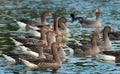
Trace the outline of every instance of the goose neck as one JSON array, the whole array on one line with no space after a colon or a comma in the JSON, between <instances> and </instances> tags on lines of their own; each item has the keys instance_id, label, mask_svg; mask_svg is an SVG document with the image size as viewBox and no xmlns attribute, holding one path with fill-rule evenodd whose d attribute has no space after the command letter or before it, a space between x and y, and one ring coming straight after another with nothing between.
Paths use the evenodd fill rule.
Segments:
<instances>
[{"instance_id":1,"label":"goose neck","mask_svg":"<svg viewBox=\"0 0 120 74\"><path fill-rule=\"evenodd\" d=\"M108 31L105 31L104 29L103 35L103 39L104 41L110 38L108 36Z\"/></svg>"},{"instance_id":2,"label":"goose neck","mask_svg":"<svg viewBox=\"0 0 120 74\"><path fill-rule=\"evenodd\" d=\"M51 51L52 49L53 57L53 58L57 63L62 64L62 62L61 62L59 57L57 53L57 49L58 49L55 43L53 43L52 46Z\"/></svg>"},{"instance_id":3,"label":"goose neck","mask_svg":"<svg viewBox=\"0 0 120 74\"><path fill-rule=\"evenodd\" d=\"M92 47L96 47L97 45L96 40L93 36L91 39L91 43Z\"/></svg>"}]
</instances>

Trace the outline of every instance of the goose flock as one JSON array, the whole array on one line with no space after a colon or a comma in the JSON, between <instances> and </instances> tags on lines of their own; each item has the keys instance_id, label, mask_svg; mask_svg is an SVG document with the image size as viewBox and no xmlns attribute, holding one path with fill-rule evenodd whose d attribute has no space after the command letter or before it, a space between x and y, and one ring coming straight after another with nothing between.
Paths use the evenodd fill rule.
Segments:
<instances>
[{"instance_id":1,"label":"goose flock","mask_svg":"<svg viewBox=\"0 0 120 74\"><path fill-rule=\"evenodd\" d=\"M61 67L63 62L65 62L66 58L66 54L63 48L63 44L64 46L68 41L68 34L70 33L68 28L69 24L67 19L65 17L61 17L59 18L55 15L54 15L50 12L46 11L41 14L41 22L35 21L28 19L19 19L21 20L14 19L15 23L18 25L19 29L24 31L25 33L25 35L21 37L10 37L10 38L13 42L15 45L16 49L12 51L5 53L2 54L10 64L23 64L27 67L34 69L47 69L49 68L56 69ZM119 54L120 56L119 50L117 51L111 50L112 48L112 42L110 41L111 39L115 40L120 39L120 32L112 32L110 31L114 29L110 26L105 26L103 30L102 36L101 34L100 36L101 32L95 31L91 36L90 41L85 40L75 41L78 43L72 44L68 44L66 45L73 49L74 55L74 56L78 57L82 57L91 56L98 59L115 61L119 61ZM97 8L95 11L96 15L96 19L95 21L91 20L87 20L82 17L76 17L74 13L71 13L70 16L72 20L70 21L75 22L77 19L82 26L82 27L87 28L96 28L96 30L100 29L102 25L100 19L100 13L101 15L100 9ZM53 17L53 24L49 24L46 17L48 17L49 16Z\"/></svg>"}]
</instances>

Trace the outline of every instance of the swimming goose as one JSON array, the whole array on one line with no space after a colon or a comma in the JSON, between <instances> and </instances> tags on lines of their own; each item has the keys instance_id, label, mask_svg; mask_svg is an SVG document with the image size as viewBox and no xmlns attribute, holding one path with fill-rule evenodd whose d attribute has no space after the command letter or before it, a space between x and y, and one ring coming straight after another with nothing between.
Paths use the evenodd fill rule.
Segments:
<instances>
[{"instance_id":1,"label":"swimming goose","mask_svg":"<svg viewBox=\"0 0 120 74\"><path fill-rule=\"evenodd\" d=\"M114 32L116 31L112 32L110 32L108 33L110 40L120 40L120 32L118 31Z\"/></svg>"},{"instance_id":2,"label":"swimming goose","mask_svg":"<svg viewBox=\"0 0 120 74\"><path fill-rule=\"evenodd\" d=\"M22 51L20 52L18 51L18 53L12 53L12 52L11 53L7 53L3 55L9 61L13 62L13 63L20 63L19 58L22 58L30 61L33 61L37 59L42 59L47 57L45 57L44 53L43 53L43 47L46 46L47 43L46 43L46 41L42 40L38 44L35 45L39 48L36 49L38 53L29 50L29 51ZM34 54L36 54L35 56ZM12 57L12 60L11 60ZM38 53L40 53L38 54ZM13 59L15 59L13 60Z\"/></svg>"},{"instance_id":3,"label":"swimming goose","mask_svg":"<svg viewBox=\"0 0 120 74\"><path fill-rule=\"evenodd\" d=\"M100 15L100 10L98 8L95 10L96 16L96 20L94 21L90 20L86 20L82 18L79 19L79 21L82 26L82 27L89 28L100 28L101 26L100 17L99 19ZM73 16L73 14L71 15ZM73 18L74 17L72 17L72 18Z\"/></svg>"},{"instance_id":4,"label":"swimming goose","mask_svg":"<svg viewBox=\"0 0 120 74\"><path fill-rule=\"evenodd\" d=\"M62 62L66 61L65 60L65 52L62 47L61 47L57 49L57 52ZM60 43L65 42L67 41L67 37L63 35L57 35L56 38L56 42L62 42ZM46 56L50 56L52 54L51 49L45 49L44 52L50 54L48 55ZM48 40L48 44L49 43L51 43L52 45L53 41L52 43L50 42L52 41Z\"/></svg>"},{"instance_id":5,"label":"swimming goose","mask_svg":"<svg viewBox=\"0 0 120 74\"><path fill-rule=\"evenodd\" d=\"M21 19L20 21L30 25L40 26L41 25L48 25L47 21L46 16L52 16L52 14L50 12L46 11L42 13L41 16L41 22L39 22L31 20L25 19Z\"/></svg>"},{"instance_id":6,"label":"swimming goose","mask_svg":"<svg viewBox=\"0 0 120 74\"><path fill-rule=\"evenodd\" d=\"M112 56L108 58L102 57L99 58L106 61L115 61L116 63L120 62L120 50L112 50L108 51L103 51L99 53L106 56Z\"/></svg>"},{"instance_id":7,"label":"swimming goose","mask_svg":"<svg viewBox=\"0 0 120 74\"><path fill-rule=\"evenodd\" d=\"M58 28L58 20L57 16L54 16L54 25L53 23L55 33L58 35L61 35L61 33Z\"/></svg>"},{"instance_id":8,"label":"swimming goose","mask_svg":"<svg viewBox=\"0 0 120 74\"><path fill-rule=\"evenodd\" d=\"M62 35L67 35L69 33L69 29L67 28L68 26L68 22L66 18L65 17L61 17L58 21L58 28Z\"/></svg>"},{"instance_id":9,"label":"swimming goose","mask_svg":"<svg viewBox=\"0 0 120 74\"><path fill-rule=\"evenodd\" d=\"M113 28L109 26L105 26L103 30L103 41L101 42L102 41L97 41L97 44L101 51L102 50L110 50L112 48L112 44L108 36L108 31L109 33L112 29L113 31ZM82 43L82 45L87 45L85 44L90 45L88 43L91 41L81 40L80 39L80 43Z\"/></svg>"},{"instance_id":10,"label":"swimming goose","mask_svg":"<svg viewBox=\"0 0 120 74\"><path fill-rule=\"evenodd\" d=\"M56 33L53 31L50 31L46 32L46 39L48 43L46 50L47 49L51 49L51 46L53 42L56 42Z\"/></svg>"},{"instance_id":11,"label":"swimming goose","mask_svg":"<svg viewBox=\"0 0 120 74\"><path fill-rule=\"evenodd\" d=\"M60 48L58 48L57 52L59 56L61 61L64 62L66 60L65 55L66 55L64 50L61 46ZM63 35L57 35L56 40L56 42L66 42L67 41L67 37Z\"/></svg>"},{"instance_id":12,"label":"swimming goose","mask_svg":"<svg viewBox=\"0 0 120 74\"><path fill-rule=\"evenodd\" d=\"M68 27L68 20L64 17L60 17L62 18L59 18L58 22L58 26L59 26L63 23L66 24L64 25Z\"/></svg>"},{"instance_id":13,"label":"swimming goose","mask_svg":"<svg viewBox=\"0 0 120 74\"><path fill-rule=\"evenodd\" d=\"M99 46L100 49L103 50L110 50L112 48L112 44L108 36L108 31L109 33L112 29L113 31L113 28L109 26L105 26L103 30L103 42L101 42L101 44Z\"/></svg>"},{"instance_id":14,"label":"swimming goose","mask_svg":"<svg viewBox=\"0 0 120 74\"><path fill-rule=\"evenodd\" d=\"M57 53L57 48L59 48L63 45L61 43L55 42L52 44L52 49L51 50L53 54L53 61L49 61L49 59L45 59L48 61L44 61L40 60L40 59L33 62L30 62L24 59L21 59L22 62L27 66L31 68L36 68L36 64L37 66L37 68L42 69L54 68L55 69L61 67L62 63L60 60L60 59ZM24 62L27 61L29 63ZM35 67L33 65L34 63ZM31 65L32 63L32 67ZM24 61L24 60L25 60L26 61Z\"/></svg>"},{"instance_id":15,"label":"swimming goose","mask_svg":"<svg viewBox=\"0 0 120 74\"><path fill-rule=\"evenodd\" d=\"M100 51L96 43L96 39L100 39L101 37L97 34L93 34L91 40L91 45L87 46L89 45L84 45L79 47L78 45L78 49L77 47L74 51L74 55L77 56L86 56L91 55L92 56L96 56L96 53L97 55Z\"/></svg>"},{"instance_id":16,"label":"swimming goose","mask_svg":"<svg viewBox=\"0 0 120 74\"><path fill-rule=\"evenodd\" d=\"M53 15L49 12L46 11L42 13L41 18L41 23L39 22L27 19L15 20L17 19L13 20L18 24L19 27L25 30L34 29L34 30L38 30L40 29L35 26L46 25L48 24L46 18L46 16L51 16Z\"/></svg>"},{"instance_id":17,"label":"swimming goose","mask_svg":"<svg viewBox=\"0 0 120 74\"><path fill-rule=\"evenodd\" d=\"M15 59L7 55L3 54L2 53L3 57L7 60L7 62L9 65L14 64L16 63Z\"/></svg>"},{"instance_id":18,"label":"swimming goose","mask_svg":"<svg viewBox=\"0 0 120 74\"><path fill-rule=\"evenodd\" d=\"M35 44L41 40L39 39L44 40L46 40L46 35L45 35L47 31L51 31L51 28L50 28L46 26L42 27L44 28L41 28L40 32L41 30L41 38L37 39L38 38L14 38L10 37L10 38L15 44L15 45L19 46L17 45L21 45L24 44L22 45L27 44Z\"/></svg>"}]
</instances>

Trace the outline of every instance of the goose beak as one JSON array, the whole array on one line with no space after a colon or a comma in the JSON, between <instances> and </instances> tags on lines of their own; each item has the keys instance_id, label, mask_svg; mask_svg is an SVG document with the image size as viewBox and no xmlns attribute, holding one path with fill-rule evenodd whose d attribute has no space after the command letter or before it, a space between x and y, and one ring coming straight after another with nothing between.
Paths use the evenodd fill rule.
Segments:
<instances>
[{"instance_id":1,"label":"goose beak","mask_svg":"<svg viewBox=\"0 0 120 74\"><path fill-rule=\"evenodd\" d=\"M53 30L53 26L51 24L49 30L52 31Z\"/></svg>"},{"instance_id":2,"label":"goose beak","mask_svg":"<svg viewBox=\"0 0 120 74\"><path fill-rule=\"evenodd\" d=\"M69 23L67 22L65 24L67 27Z\"/></svg>"},{"instance_id":3,"label":"goose beak","mask_svg":"<svg viewBox=\"0 0 120 74\"><path fill-rule=\"evenodd\" d=\"M98 38L100 39L104 37L100 36Z\"/></svg>"},{"instance_id":4,"label":"goose beak","mask_svg":"<svg viewBox=\"0 0 120 74\"><path fill-rule=\"evenodd\" d=\"M63 36L63 42L67 42L68 37L67 36Z\"/></svg>"},{"instance_id":5,"label":"goose beak","mask_svg":"<svg viewBox=\"0 0 120 74\"><path fill-rule=\"evenodd\" d=\"M50 14L49 12L48 16L52 16L51 12Z\"/></svg>"},{"instance_id":6,"label":"goose beak","mask_svg":"<svg viewBox=\"0 0 120 74\"><path fill-rule=\"evenodd\" d=\"M62 47L64 45L61 43L59 43L59 47Z\"/></svg>"},{"instance_id":7,"label":"goose beak","mask_svg":"<svg viewBox=\"0 0 120 74\"><path fill-rule=\"evenodd\" d=\"M47 41L43 40L42 39L42 44L43 44L47 45Z\"/></svg>"},{"instance_id":8,"label":"goose beak","mask_svg":"<svg viewBox=\"0 0 120 74\"><path fill-rule=\"evenodd\" d=\"M96 14L100 14L100 10L98 8L95 10Z\"/></svg>"},{"instance_id":9,"label":"goose beak","mask_svg":"<svg viewBox=\"0 0 120 74\"><path fill-rule=\"evenodd\" d=\"M111 26L110 30L114 30Z\"/></svg>"},{"instance_id":10,"label":"goose beak","mask_svg":"<svg viewBox=\"0 0 120 74\"><path fill-rule=\"evenodd\" d=\"M57 36L57 34L55 33L53 33L53 36Z\"/></svg>"}]
</instances>

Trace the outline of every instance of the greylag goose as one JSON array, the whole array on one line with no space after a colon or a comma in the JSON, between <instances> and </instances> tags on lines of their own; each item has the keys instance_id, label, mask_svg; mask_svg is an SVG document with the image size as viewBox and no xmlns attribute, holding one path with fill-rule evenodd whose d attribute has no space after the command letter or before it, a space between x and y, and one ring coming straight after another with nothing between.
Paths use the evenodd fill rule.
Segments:
<instances>
[{"instance_id":1,"label":"greylag goose","mask_svg":"<svg viewBox=\"0 0 120 74\"><path fill-rule=\"evenodd\" d=\"M118 63L119 61L120 63L120 50L112 50L110 51L104 51L100 52L101 55L100 54L99 59L101 59L107 61L114 61ZM101 56L102 54L104 56ZM107 58L105 57L108 56Z\"/></svg>"},{"instance_id":2,"label":"greylag goose","mask_svg":"<svg viewBox=\"0 0 120 74\"><path fill-rule=\"evenodd\" d=\"M15 45L19 46L17 45L28 44L34 44L36 43L41 39L39 38L40 39L36 38L14 38L10 37L10 38L15 44ZM47 26L43 26L45 27L42 27L40 31L41 35L41 38L42 40L46 40L46 39L45 35L47 31L51 31L53 30L49 27Z\"/></svg>"},{"instance_id":3,"label":"greylag goose","mask_svg":"<svg viewBox=\"0 0 120 74\"><path fill-rule=\"evenodd\" d=\"M48 43L48 45L46 49L51 49L51 46L53 42L56 42L56 33L53 31L50 31L46 32L46 39Z\"/></svg>"},{"instance_id":4,"label":"greylag goose","mask_svg":"<svg viewBox=\"0 0 120 74\"><path fill-rule=\"evenodd\" d=\"M46 11L42 13L41 16L41 22L39 22L31 20L25 19L21 19L20 21L30 25L40 26L41 25L48 25L47 21L46 16L52 16L52 14L50 12Z\"/></svg>"},{"instance_id":5,"label":"greylag goose","mask_svg":"<svg viewBox=\"0 0 120 74\"><path fill-rule=\"evenodd\" d=\"M43 47L46 46L47 42L43 40L42 40L37 44L35 45L39 48L35 49L38 50L39 54L36 56L35 56L31 54L33 52L29 52L29 50L27 54L26 52L28 51L25 52L26 51L22 52L22 51L17 53L13 53L13 52L3 54L4 57L9 61L15 63L13 64L17 63L21 63L20 62L18 58L22 58L30 61L34 61L34 60L42 58L40 59L45 58L46 58L43 52Z\"/></svg>"},{"instance_id":6,"label":"greylag goose","mask_svg":"<svg viewBox=\"0 0 120 74\"><path fill-rule=\"evenodd\" d=\"M59 18L58 23L59 27L63 22L65 25L66 26L68 26L68 21L65 17L60 17L62 18Z\"/></svg>"},{"instance_id":7,"label":"greylag goose","mask_svg":"<svg viewBox=\"0 0 120 74\"><path fill-rule=\"evenodd\" d=\"M118 31L114 32L110 32L108 33L110 40L120 40L120 32Z\"/></svg>"},{"instance_id":8,"label":"greylag goose","mask_svg":"<svg viewBox=\"0 0 120 74\"><path fill-rule=\"evenodd\" d=\"M113 28L109 26L105 26L103 30L103 42L101 42L101 44L99 46L100 49L103 50L110 50L112 48L112 44L108 36L108 31L109 33L112 29L113 31Z\"/></svg>"},{"instance_id":9,"label":"greylag goose","mask_svg":"<svg viewBox=\"0 0 120 74\"><path fill-rule=\"evenodd\" d=\"M64 62L66 60L65 55L66 55L65 52L61 46L60 48L58 48L57 52L59 56L61 61ZM66 42L67 41L67 37L63 35L57 35L56 40L58 42Z\"/></svg>"},{"instance_id":10,"label":"greylag goose","mask_svg":"<svg viewBox=\"0 0 120 74\"><path fill-rule=\"evenodd\" d=\"M21 59L20 57L20 59L27 67L32 68L46 69L50 68L54 68L55 69L61 67L62 63L57 53L57 49L63 46L61 45L63 44L56 42L55 41L52 45L52 49L51 50L53 54L53 61L49 61L49 59L45 59L48 61L44 61L40 60L40 59L33 62L27 61L29 60Z\"/></svg>"},{"instance_id":11,"label":"greylag goose","mask_svg":"<svg viewBox=\"0 0 120 74\"><path fill-rule=\"evenodd\" d=\"M98 47L102 50L108 50L112 48L112 44L108 36L108 32L112 30L113 28L109 26L105 26L103 30L103 41L101 42L102 41L97 41L97 43ZM79 43L81 43L83 45L90 45L87 43L90 43L90 41L82 40L81 39Z\"/></svg>"},{"instance_id":12,"label":"greylag goose","mask_svg":"<svg viewBox=\"0 0 120 74\"><path fill-rule=\"evenodd\" d=\"M96 43L96 39L100 39L101 37L97 34L93 34L91 40L91 45L87 46L89 45L84 45L79 47L78 45L78 49L77 47L74 51L74 55L77 56L86 56L91 55L92 56L96 56L96 53L97 55L100 51Z\"/></svg>"},{"instance_id":13,"label":"greylag goose","mask_svg":"<svg viewBox=\"0 0 120 74\"><path fill-rule=\"evenodd\" d=\"M58 28L58 20L57 16L54 16L54 25L53 23L55 33L58 35L61 35L61 33Z\"/></svg>"},{"instance_id":14,"label":"greylag goose","mask_svg":"<svg viewBox=\"0 0 120 74\"><path fill-rule=\"evenodd\" d=\"M63 17L58 20L58 19L55 15L54 18L54 31L55 31L57 35L64 35L68 34L69 31L67 27L68 26L68 22L66 18Z\"/></svg>"},{"instance_id":15,"label":"greylag goose","mask_svg":"<svg viewBox=\"0 0 120 74\"><path fill-rule=\"evenodd\" d=\"M41 18L41 22L39 22L27 19L23 19L19 20L19 21L15 19L14 21L17 23L20 28L24 28L27 29L32 28L33 30L34 26L37 30L38 28L35 26L46 25L48 24L46 18L46 16L51 16L53 15L49 12L46 11L42 13Z\"/></svg>"},{"instance_id":16,"label":"greylag goose","mask_svg":"<svg viewBox=\"0 0 120 74\"><path fill-rule=\"evenodd\" d=\"M57 52L62 62L66 61L65 60L65 52L62 47L61 47L57 49ZM67 41L67 37L63 35L57 35L56 38L56 42L66 42ZM51 50L49 49L43 51L46 53L52 54ZM50 42L50 40L47 42L50 43L51 43L51 44L50 45L52 44L53 42L52 43ZM49 55L48 54L48 56L49 56Z\"/></svg>"},{"instance_id":17,"label":"greylag goose","mask_svg":"<svg viewBox=\"0 0 120 74\"><path fill-rule=\"evenodd\" d=\"M58 21L58 28L62 35L67 35L69 33L69 29L67 28L68 26L68 22L66 18L65 17L61 17Z\"/></svg>"},{"instance_id":18,"label":"greylag goose","mask_svg":"<svg viewBox=\"0 0 120 74\"><path fill-rule=\"evenodd\" d=\"M94 21L90 20L86 20L82 18L78 19L80 23L82 26L82 27L89 28L100 28L101 26L100 17L99 19L100 15L100 10L98 8L95 10L96 16L96 20ZM74 19L74 14L72 14L72 19Z\"/></svg>"}]
</instances>

